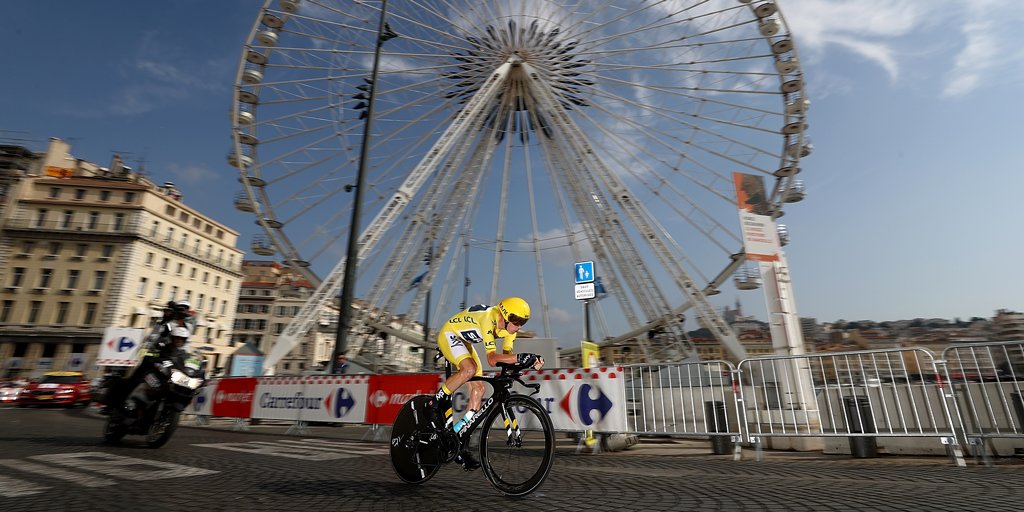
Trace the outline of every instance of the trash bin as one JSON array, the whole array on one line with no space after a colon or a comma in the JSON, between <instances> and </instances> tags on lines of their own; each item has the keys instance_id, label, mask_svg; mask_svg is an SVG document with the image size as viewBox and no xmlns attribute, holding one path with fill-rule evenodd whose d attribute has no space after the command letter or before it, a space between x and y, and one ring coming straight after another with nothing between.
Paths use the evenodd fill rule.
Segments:
<instances>
[{"instance_id":1,"label":"trash bin","mask_svg":"<svg viewBox=\"0 0 1024 512\"><path fill-rule=\"evenodd\" d=\"M764 387L766 405L766 409L781 409L781 398L779 390L779 386L777 382L765 382Z\"/></svg>"},{"instance_id":2,"label":"trash bin","mask_svg":"<svg viewBox=\"0 0 1024 512\"><path fill-rule=\"evenodd\" d=\"M709 432L729 432L728 422L725 407L725 403L721 401L705 401L705 420ZM713 454L719 455L723 455L732 453L733 445L730 435L709 435L712 446Z\"/></svg>"},{"instance_id":3,"label":"trash bin","mask_svg":"<svg viewBox=\"0 0 1024 512\"><path fill-rule=\"evenodd\" d=\"M850 433L863 434L876 432L871 411L870 402L868 396L853 396L844 398L844 406ZM876 438L872 436L849 436L849 442L851 455L856 458L878 457Z\"/></svg>"},{"instance_id":4,"label":"trash bin","mask_svg":"<svg viewBox=\"0 0 1024 512\"><path fill-rule=\"evenodd\" d=\"M1011 393L1011 398L1016 416L1015 422L1016 428L1016 432L1020 433L1024 431L1024 400L1020 393Z\"/></svg>"}]
</instances>

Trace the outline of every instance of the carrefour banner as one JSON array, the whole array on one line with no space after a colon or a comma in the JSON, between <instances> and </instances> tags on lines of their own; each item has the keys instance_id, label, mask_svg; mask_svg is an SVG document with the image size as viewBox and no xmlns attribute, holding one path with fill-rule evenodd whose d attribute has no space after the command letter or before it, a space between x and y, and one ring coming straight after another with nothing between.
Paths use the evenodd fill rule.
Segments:
<instances>
[{"instance_id":1,"label":"carrefour banner","mask_svg":"<svg viewBox=\"0 0 1024 512\"><path fill-rule=\"evenodd\" d=\"M283 377L259 378L252 406L252 418L277 419L305 421L363 423L366 413L366 399L370 375L357 375L353 376Z\"/></svg>"},{"instance_id":2,"label":"carrefour banner","mask_svg":"<svg viewBox=\"0 0 1024 512\"><path fill-rule=\"evenodd\" d=\"M216 395L218 380L211 380L204 386L198 389L192 401L186 410L186 413L204 416L212 416L213 397Z\"/></svg>"},{"instance_id":3,"label":"carrefour banner","mask_svg":"<svg viewBox=\"0 0 1024 512\"><path fill-rule=\"evenodd\" d=\"M558 369L524 372L524 381L528 383L541 383L540 392L532 396L545 407L550 416L555 430L570 431L593 430L603 432L627 432L625 388L622 367L600 367L587 370L575 369ZM530 390L518 389L525 394Z\"/></svg>"},{"instance_id":4,"label":"carrefour banner","mask_svg":"<svg viewBox=\"0 0 1024 512\"><path fill-rule=\"evenodd\" d=\"M144 339L144 330L140 328L121 328L109 327L104 330L102 341L100 345L96 363L99 366L134 366L139 356L139 350Z\"/></svg>"}]
</instances>

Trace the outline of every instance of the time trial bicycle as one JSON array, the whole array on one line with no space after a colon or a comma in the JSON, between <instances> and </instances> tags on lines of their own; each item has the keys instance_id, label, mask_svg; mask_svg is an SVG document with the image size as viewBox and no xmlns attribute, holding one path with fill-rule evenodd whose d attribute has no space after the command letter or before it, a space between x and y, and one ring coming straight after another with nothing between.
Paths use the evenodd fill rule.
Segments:
<instances>
[{"instance_id":1,"label":"time trial bicycle","mask_svg":"<svg viewBox=\"0 0 1024 512\"><path fill-rule=\"evenodd\" d=\"M490 377L474 377L470 380L489 382L494 392L483 400L480 411L457 432L431 420L431 395L419 395L412 398L401 408L392 427L390 447L392 465L399 478L408 483L419 484L427 481L435 475L441 466L454 460L464 446L468 446L475 432L479 432L479 460L485 476L498 491L508 496L523 496L536 490L547 478L554 460L555 432L550 418L545 408L531 396L539 392L540 385L524 383L520 374L525 368L517 364L498 363L500 374ZM516 382L534 391L528 396L518 393L511 388ZM446 375L450 375L451 365L446 360Z\"/></svg>"}]
</instances>

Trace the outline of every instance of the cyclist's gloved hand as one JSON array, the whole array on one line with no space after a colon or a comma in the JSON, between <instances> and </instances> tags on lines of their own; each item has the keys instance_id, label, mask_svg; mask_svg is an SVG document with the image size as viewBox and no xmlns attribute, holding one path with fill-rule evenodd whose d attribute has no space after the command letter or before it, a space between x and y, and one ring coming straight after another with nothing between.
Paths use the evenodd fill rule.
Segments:
<instances>
[{"instance_id":1,"label":"cyclist's gloved hand","mask_svg":"<svg viewBox=\"0 0 1024 512\"><path fill-rule=\"evenodd\" d=\"M517 362L521 367L526 368L533 367L536 363L540 356L530 353L519 353L517 357Z\"/></svg>"}]
</instances>

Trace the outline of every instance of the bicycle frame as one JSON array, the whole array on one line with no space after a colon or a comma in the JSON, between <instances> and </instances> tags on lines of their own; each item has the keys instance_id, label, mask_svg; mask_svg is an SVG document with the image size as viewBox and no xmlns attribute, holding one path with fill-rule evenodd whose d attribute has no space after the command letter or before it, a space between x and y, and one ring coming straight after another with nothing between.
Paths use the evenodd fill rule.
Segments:
<instances>
[{"instance_id":1,"label":"bicycle frame","mask_svg":"<svg viewBox=\"0 0 1024 512\"><path fill-rule=\"evenodd\" d=\"M496 404L502 406L501 413L505 421L509 445L522 446L522 434L515 416L514 412L504 406L506 399L513 394L510 387L516 382L534 390L529 396L539 393L540 384L526 384L519 376L519 369L514 365L498 363L501 370L499 375L492 377L474 376L469 381L480 381L488 383L492 386L493 390L492 394L484 399L478 412L456 435L461 446L467 443L482 418L487 418L490 411ZM452 366L449 360L445 359L445 372L446 378L451 376Z\"/></svg>"}]
</instances>

